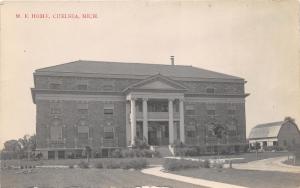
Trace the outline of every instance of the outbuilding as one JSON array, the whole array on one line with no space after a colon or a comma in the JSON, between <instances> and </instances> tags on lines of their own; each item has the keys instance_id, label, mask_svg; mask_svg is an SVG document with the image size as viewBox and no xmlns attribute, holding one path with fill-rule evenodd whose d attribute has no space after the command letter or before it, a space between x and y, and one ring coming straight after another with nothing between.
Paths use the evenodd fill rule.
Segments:
<instances>
[{"instance_id":1,"label":"outbuilding","mask_svg":"<svg viewBox=\"0 0 300 188\"><path fill-rule=\"evenodd\" d=\"M251 131L249 137L249 142L250 146L255 147L256 144L260 149L265 149L268 147L276 147L284 149L291 149L298 145L300 145L300 132L298 127L295 122L292 118L285 118L285 120L284 121L274 122L264 124L260 124L254 127Z\"/></svg>"}]
</instances>

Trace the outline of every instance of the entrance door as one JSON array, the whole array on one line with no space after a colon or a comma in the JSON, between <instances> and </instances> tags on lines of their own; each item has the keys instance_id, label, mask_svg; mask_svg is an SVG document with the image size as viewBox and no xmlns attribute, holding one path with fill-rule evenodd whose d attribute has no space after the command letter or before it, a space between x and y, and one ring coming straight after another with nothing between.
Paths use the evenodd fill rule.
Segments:
<instances>
[{"instance_id":1,"label":"entrance door","mask_svg":"<svg viewBox=\"0 0 300 188\"><path fill-rule=\"evenodd\" d=\"M148 129L148 144L151 145L158 145L157 130L158 129L154 126L149 126Z\"/></svg>"},{"instance_id":2,"label":"entrance door","mask_svg":"<svg viewBox=\"0 0 300 188\"><path fill-rule=\"evenodd\" d=\"M168 145L169 143L169 137L168 122L149 122L148 131L148 141L149 145Z\"/></svg>"}]
</instances>

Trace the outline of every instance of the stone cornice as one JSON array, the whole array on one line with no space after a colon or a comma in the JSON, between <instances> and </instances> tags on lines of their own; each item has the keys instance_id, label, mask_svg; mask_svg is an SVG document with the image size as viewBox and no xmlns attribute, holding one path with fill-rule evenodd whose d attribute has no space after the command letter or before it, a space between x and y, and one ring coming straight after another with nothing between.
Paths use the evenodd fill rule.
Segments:
<instances>
[{"instance_id":1,"label":"stone cornice","mask_svg":"<svg viewBox=\"0 0 300 188\"><path fill-rule=\"evenodd\" d=\"M246 93L244 94L220 94L222 93L218 94L219 93L214 94L200 93L185 93L184 96L187 97L202 97L217 98L245 98L251 94Z\"/></svg>"},{"instance_id":2,"label":"stone cornice","mask_svg":"<svg viewBox=\"0 0 300 188\"><path fill-rule=\"evenodd\" d=\"M45 89L41 89L31 88L32 97L34 104L36 100L36 95L38 94L63 95L76 95L93 96L117 96L121 97L125 95L121 92L107 91L93 91L85 90L87 91L77 90L61 90Z\"/></svg>"},{"instance_id":3,"label":"stone cornice","mask_svg":"<svg viewBox=\"0 0 300 188\"><path fill-rule=\"evenodd\" d=\"M90 73L84 73L64 72L60 72L40 71L36 71L33 76L49 76L68 77L76 77L95 78L106 78L125 79L140 79L142 80L154 75L132 75L110 74ZM200 78L192 77L188 77L188 74L187 77L180 77L168 76L170 79L180 81L191 81L204 82L231 83L239 83L244 84L247 82L243 79L234 79L214 78L204 78L198 77Z\"/></svg>"}]
</instances>

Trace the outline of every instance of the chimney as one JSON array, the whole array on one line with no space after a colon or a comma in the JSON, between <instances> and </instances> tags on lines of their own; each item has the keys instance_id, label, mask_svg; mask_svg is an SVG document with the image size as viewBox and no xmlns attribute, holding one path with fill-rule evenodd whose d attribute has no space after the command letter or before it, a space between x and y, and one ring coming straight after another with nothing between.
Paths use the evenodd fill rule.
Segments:
<instances>
[{"instance_id":1,"label":"chimney","mask_svg":"<svg viewBox=\"0 0 300 188\"><path fill-rule=\"evenodd\" d=\"M174 62L175 58L174 60L174 56L170 56L171 64L171 65L175 65Z\"/></svg>"}]
</instances>

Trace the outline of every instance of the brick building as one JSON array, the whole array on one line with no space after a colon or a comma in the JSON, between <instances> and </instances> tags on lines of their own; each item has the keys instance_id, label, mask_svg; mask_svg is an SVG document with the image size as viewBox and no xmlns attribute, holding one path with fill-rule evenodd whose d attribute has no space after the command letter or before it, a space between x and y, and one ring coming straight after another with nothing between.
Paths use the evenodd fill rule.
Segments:
<instances>
[{"instance_id":1,"label":"brick building","mask_svg":"<svg viewBox=\"0 0 300 188\"><path fill-rule=\"evenodd\" d=\"M151 64L129 63L85 61L80 60L70 63L39 69L34 72L34 87L32 91L33 101L36 105L36 121L37 151L42 152L45 158L64 158L68 156L80 156L86 146L91 146L93 155L108 155L109 151L115 148L132 146L137 138L146 139L149 144L159 146L172 144L180 141L189 145L207 146L208 149L217 144L217 140L212 131L216 124L222 125L226 131L226 137L222 138L221 144L246 144L245 105L245 95L244 88L245 80L241 78L198 68L191 66Z\"/></svg>"}]
</instances>

